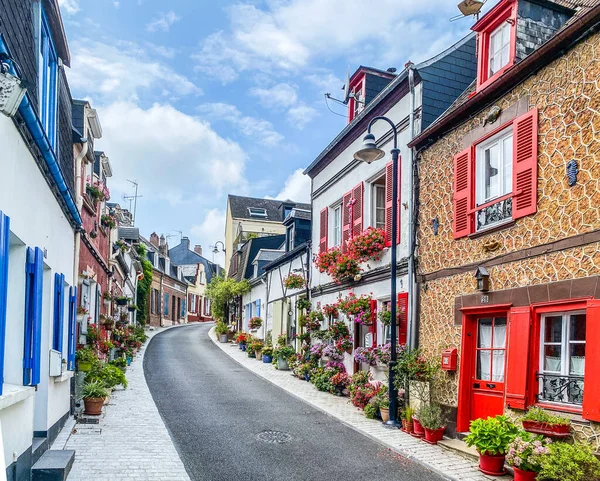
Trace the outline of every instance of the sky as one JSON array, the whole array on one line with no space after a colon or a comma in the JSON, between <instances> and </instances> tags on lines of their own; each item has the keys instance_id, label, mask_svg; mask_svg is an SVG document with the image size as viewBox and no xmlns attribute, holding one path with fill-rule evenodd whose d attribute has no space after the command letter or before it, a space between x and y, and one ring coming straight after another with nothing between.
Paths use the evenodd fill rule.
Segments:
<instances>
[{"instance_id":1,"label":"sky","mask_svg":"<svg viewBox=\"0 0 600 481\"><path fill-rule=\"evenodd\" d=\"M205 257L213 261L212 248L216 241L224 241L225 212L228 194L310 201L310 179L301 173L346 125L345 106L325 102L325 92L339 98L347 72L353 73L359 65L401 70L408 60L418 63L444 50L468 33L473 19L448 20L459 13L454 0L268 0L242 3L228 0L59 0L71 53L71 68L66 70L73 97L88 100L98 111L104 135L94 146L109 156L114 174L110 180L111 200L129 208L129 202L122 197L133 194L132 180L139 184L136 225L147 238L153 231L168 236L170 247L179 243L181 234L204 247ZM213 259L223 263L221 254Z\"/></svg>"}]
</instances>

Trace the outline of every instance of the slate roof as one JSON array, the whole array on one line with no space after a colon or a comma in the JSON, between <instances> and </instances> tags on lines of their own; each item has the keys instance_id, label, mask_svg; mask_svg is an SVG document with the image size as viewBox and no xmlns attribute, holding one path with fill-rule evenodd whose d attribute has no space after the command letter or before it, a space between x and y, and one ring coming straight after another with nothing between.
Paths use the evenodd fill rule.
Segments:
<instances>
[{"instance_id":1,"label":"slate roof","mask_svg":"<svg viewBox=\"0 0 600 481\"><path fill-rule=\"evenodd\" d=\"M264 267L265 272L269 270L273 269L304 254L309 247L309 242L305 242L271 262Z\"/></svg>"},{"instance_id":2,"label":"slate roof","mask_svg":"<svg viewBox=\"0 0 600 481\"><path fill-rule=\"evenodd\" d=\"M233 218L244 219L252 219L274 221L280 222L284 221L283 216L282 205L285 204L310 210L310 204L299 203L289 200L284 201L268 199L229 195L228 198L229 207ZM266 217L251 216L248 208L266 209Z\"/></svg>"},{"instance_id":3,"label":"slate roof","mask_svg":"<svg viewBox=\"0 0 600 481\"><path fill-rule=\"evenodd\" d=\"M139 237L141 241L145 244L147 251L146 257L152 264L154 269L156 269L175 280L181 283L187 283L184 277L178 277L177 272L177 266L171 261L169 272L165 272L165 259L151 243L148 239L140 235ZM158 263L158 268L154 267L154 256L159 256Z\"/></svg>"},{"instance_id":4,"label":"slate roof","mask_svg":"<svg viewBox=\"0 0 600 481\"><path fill-rule=\"evenodd\" d=\"M286 252L282 250L260 249L256 256L252 262L252 263L260 261L264 261L271 262L275 260Z\"/></svg>"},{"instance_id":5,"label":"slate roof","mask_svg":"<svg viewBox=\"0 0 600 481\"><path fill-rule=\"evenodd\" d=\"M139 229L134 227L118 227L118 239L124 239L128 241L133 241L137 242L140 238Z\"/></svg>"},{"instance_id":6,"label":"slate roof","mask_svg":"<svg viewBox=\"0 0 600 481\"><path fill-rule=\"evenodd\" d=\"M311 221L312 213L310 209L294 208L290 213L286 219L286 220L291 218L296 219L307 220Z\"/></svg>"},{"instance_id":7,"label":"slate roof","mask_svg":"<svg viewBox=\"0 0 600 481\"><path fill-rule=\"evenodd\" d=\"M241 257L238 268L236 272L233 271L233 259L229 267L229 276L232 277L237 281L241 281L243 279L250 279L253 274L253 269L252 262L261 249L279 249L285 242L286 235L282 234L283 235L277 235L261 237L251 239L244 244L241 249Z\"/></svg>"},{"instance_id":8,"label":"slate roof","mask_svg":"<svg viewBox=\"0 0 600 481\"><path fill-rule=\"evenodd\" d=\"M192 265L203 264L205 268L206 278L207 283L210 283L213 277L218 276L222 269L216 264L208 260L189 248L189 239L185 240L185 237L180 244L168 250L170 261L176 265Z\"/></svg>"}]
</instances>

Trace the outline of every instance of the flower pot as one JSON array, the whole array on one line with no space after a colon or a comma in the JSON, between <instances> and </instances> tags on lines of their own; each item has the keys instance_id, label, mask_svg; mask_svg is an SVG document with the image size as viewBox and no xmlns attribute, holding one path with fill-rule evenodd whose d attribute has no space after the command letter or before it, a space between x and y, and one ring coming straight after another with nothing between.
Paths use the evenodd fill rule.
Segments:
<instances>
[{"instance_id":1,"label":"flower pot","mask_svg":"<svg viewBox=\"0 0 600 481\"><path fill-rule=\"evenodd\" d=\"M117 299L116 301L117 305L122 306L128 305L127 304L127 299Z\"/></svg>"},{"instance_id":2,"label":"flower pot","mask_svg":"<svg viewBox=\"0 0 600 481\"><path fill-rule=\"evenodd\" d=\"M284 371L285 371L289 370L289 366L287 361L288 360L283 358L279 358L277 359L278 369Z\"/></svg>"},{"instance_id":3,"label":"flower pot","mask_svg":"<svg viewBox=\"0 0 600 481\"><path fill-rule=\"evenodd\" d=\"M77 369L82 372L87 372L91 370L92 368L92 362L88 361L78 361L77 364Z\"/></svg>"},{"instance_id":4,"label":"flower pot","mask_svg":"<svg viewBox=\"0 0 600 481\"><path fill-rule=\"evenodd\" d=\"M306 382L310 382L310 377L308 373L305 373L304 375L304 379Z\"/></svg>"},{"instance_id":5,"label":"flower pot","mask_svg":"<svg viewBox=\"0 0 600 481\"><path fill-rule=\"evenodd\" d=\"M335 386L335 395L339 397L343 397L345 388L343 385L337 385L339 386Z\"/></svg>"},{"instance_id":6,"label":"flower pot","mask_svg":"<svg viewBox=\"0 0 600 481\"><path fill-rule=\"evenodd\" d=\"M445 430L445 426L437 429L433 429L425 428L425 441L429 443L430 444L437 444L437 442L443 439L443 435Z\"/></svg>"},{"instance_id":7,"label":"flower pot","mask_svg":"<svg viewBox=\"0 0 600 481\"><path fill-rule=\"evenodd\" d=\"M228 338L227 334L221 334L219 339L221 343L226 343L228 342Z\"/></svg>"},{"instance_id":8,"label":"flower pot","mask_svg":"<svg viewBox=\"0 0 600 481\"><path fill-rule=\"evenodd\" d=\"M137 309L134 307L129 307L128 305L128 310L129 312L133 312Z\"/></svg>"},{"instance_id":9,"label":"flower pot","mask_svg":"<svg viewBox=\"0 0 600 481\"><path fill-rule=\"evenodd\" d=\"M270 355L264 355L263 353L262 359L263 363L267 363L268 364L272 363L272 356Z\"/></svg>"},{"instance_id":10,"label":"flower pot","mask_svg":"<svg viewBox=\"0 0 600 481\"><path fill-rule=\"evenodd\" d=\"M513 467L514 471L514 481L536 481L537 479L538 473L533 471L525 471L520 469L516 467Z\"/></svg>"},{"instance_id":11,"label":"flower pot","mask_svg":"<svg viewBox=\"0 0 600 481\"><path fill-rule=\"evenodd\" d=\"M570 435L571 428L570 424L551 424L537 421L523 420L522 422L524 430L530 432L537 434L540 434L551 437L566 437Z\"/></svg>"},{"instance_id":12,"label":"flower pot","mask_svg":"<svg viewBox=\"0 0 600 481\"><path fill-rule=\"evenodd\" d=\"M401 423L402 427L401 429L406 432L407 420L403 418L401 418Z\"/></svg>"},{"instance_id":13,"label":"flower pot","mask_svg":"<svg viewBox=\"0 0 600 481\"><path fill-rule=\"evenodd\" d=\"M257 350L256 352L255 350L255 355L256 359L261 360L262 360L262 355L261 350Z\"/></svg>"},{"instance_id":14,"label":"flower pot","mask_svg":"<svg viewBox=\"0 0 600 481\"><path fill-rule=\"evenodd\" d=\"M130 365L132 361L132 357L127 357L126 360L128 366Z\"/></svg>"},{"instance_id":15,"label":"flower pot","mask_svg":"<svg viewBox=\"0 0 600 481\"><path fill-rule=\"evenodd\" d=\"M421 424L419 420L414 417L413 418L413 430L412 435L419 438L424 437L425 433L424 429Z\"/></svg>"},{"instance_id":16,"label":"flower pot","mask_svg":"<svg viewBox=\"0 0 600 481\"><path fill-rule=\"evenodd\" d=\"M389 419L389 408L383 408L381 407L379 408L383 424L384 423L386 423Z\"/></svg>"},{"instance_id":17,"label":"flower pot","mask_svg":"<svg viewBox=\"0 0 600 481\"><path fill-rule=\"evenodd\" d=\"M413 433L414 423L411 418L411 420L409 421L407 420L406 422L405 431L409 434Z\"/></svg>"},{"instance_id":18,"label":"flower pot","mask_svg":"<svg viewBox=\"0 0 600 481\"><path fill-rule=\"evenodd\" d=\"M241 346L241 350L244 352L246 351L247 345L244 343L239 346Z\"/></svg>"},{"instance_id":19,"label":"flower pot","mask_svg":"<svg viewBox=\"0 0 600 481\"><path fill-rule=\"evenodd\" d=\"M493 455L484 453L480 453L480 458L479 467L480 471L486 474L494 476L500 476L505 475L506 471L504 467L505 459L505 454Z\"/></svg>"},{"instance_id":20,"label":"flower pot","mask_svg":"<svg viewBox=\"0 0 600 481\"><path fill-rule=\"evenodd\" d=\"M104 403L104 398L84 398L84 413L90 415L98 415L102 414L102 407Z\"/></svg>"}]
</instances>

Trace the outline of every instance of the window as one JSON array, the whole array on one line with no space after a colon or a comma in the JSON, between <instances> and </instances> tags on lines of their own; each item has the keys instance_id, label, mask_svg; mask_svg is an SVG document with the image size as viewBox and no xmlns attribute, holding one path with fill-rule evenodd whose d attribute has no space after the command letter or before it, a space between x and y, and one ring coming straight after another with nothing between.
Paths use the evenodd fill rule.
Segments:
<instances>
[{"instance_id":1,"label":"window","mask_svg":"<svg viewBox=\"0 0 600 481\"><path fill-rule=\"evenodd\" d=\"M511 27L509 23L504 22L491 33L489 43L488 77L491 77L509 63L510 57L510 29Z\"/></svg>"},{"instance_id":2,"label":"window","mask_svg":"<svg viewBox=\"0 0 600 481\"><path fill-rule=\"evenodd\" d=\"M164 310L163 312L166 317L169 313L169 295L170 294L166 293L164 295Z\"/></svg>"},{"instance_id":3,"label":"window","mask_svg":"<svg viewBox=\"0 0 600 481\"><path fill-rule=\"evenodd\" d=\"M250 216L253 217L261 217L266 218L267 216L266 209L262 208L255 208L249 207L251 208L248 208Z\"/></svg>"},{"instance_id":4,"label":"window","mask_svg":"<svg viewBox=\"0 0 600 481\"><path fill-rule=\"evenodd\" d=\"M7 308L8 286L8 275L10 243L10 218L0 210L0 395L2 395L4 378L4 362L5 352Z\"/></svg>"},{"instance_id":5,"label":"window","mask_svg":"<svg viewBox=\"0 0 600 481\"><path fill-rule=\"evenodd\" d=\"M54 321L53 332L52 349L53 349L62 353L63 341L64 308L65 304L64 275L62 274L55 273L54 298Z\"/></svg>"},{"instance_id":6,"label":"window","mask_svg":"<svg viewBox=\"0 0 600 481\"><path fill-rule=\"evenodd\" d=\"M41 19L39 53L39 113L41 122L50 144L54 149L56 146L57 102L57 70L58 60L56 50L53 43L49 26L48 21L43 8L41 8Z\"/></svg>"},{"instance_id":7,"label":"window","mask_svg":"<svg viewBox=\"0 0 600 481\"><path fill-rule=\"evenodd\" d=\"M540 335L540 347L539 390L538 397L539 401L581 405L583 401L584 376L586 341L586 314L582 311L577 312L555 313L546 314L542 317Z\"/></svg>"},{"instance_id":8,"label":"window","mask_svg":"<svg viewBox=\"0 0 600 481\"><path fill-rule=\"evenodd\" d=\"M294 248L294 240L295 232L294 225L291 226L287 228L287 250L288 252L293 250Z\"/></svg>"},{"instance_id":9,"label":"window","mask_svg":"<svg viewBox=\"0 0 600 481\"><path fill-rule=\"evenodd\" d=\"M338 204L333 210L333 245L338 247L341 243L342 225L341 226L342 216L341 217L342 210L342 206Z\"/></svg>"},{"instance_id":10,"label":"window","mask_svg":"<svg viewBox=\"0 0 600 481\"><path fill-rule=\"evenodd\" d=\"M477 182L476 188L477 192L477 204L479 205L512 192L512 172L513 138L512 127L477 146L476 160Z\"/></svg>"},{"instance_id":11,"label":"window","mask_svg":"<svg viewBox=\"0 0 600 481\"><path fill-rule=\"evenodd\" d=\"M386 225L385 219L386 215L386 204L385 181L385 175L375 181L372 185L372 213L371 226L378 228L385 229Z\"/></svg>"},{"instance_id":12,"label":"window","mask_svg":"<svg viewBox=\"0 0 600 481\"><path fill-rule=\"evenodd\" d=\"M506 329L507 325L507 321L506 317L478 318L477 327L476 368L476 372L475 379L483 381L504 382L505 376Z\"/></svg>"},{"instance_id":13,"label":"window","mask_svg":"<svg viewBox=\"0 0 600 481\"><path fill-rule=\"evenodd\" d=\"M353 113L352 118L357 117L364 108L364 100L362 97L362 84L361 84L355 88L353 92Z\"/></svg>"}]
</instances>

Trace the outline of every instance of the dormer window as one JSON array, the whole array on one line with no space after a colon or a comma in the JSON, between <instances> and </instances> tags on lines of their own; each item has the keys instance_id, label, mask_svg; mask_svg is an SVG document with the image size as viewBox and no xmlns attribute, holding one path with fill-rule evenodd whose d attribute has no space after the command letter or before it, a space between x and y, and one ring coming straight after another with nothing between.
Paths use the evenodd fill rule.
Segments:
<instances>
[{"instance_id":1,"label":"dormer window","mask_svg":"<svg viewBox=\"0 0 600 481\"><path fill-rule=\"evenodd\" d=\"M267 214L266 209L262 208L255 208L249 207L248 209L251 217L257 217L266 218Z\"/></svg>"},{"instance_id":2,"label":"dormer window","mask_svg":"<svg viewBox=\"0 0 600 481\"><path fill-rule=\"evenodd\" d=\"M502 0L471 28L478 33L478 62L477 91L481 90L498 78L515 63L516 47L517 2L513 0Z\"/></svg>"},{"instance_id":3,"label":"dormer window","mask_svg":"<svg viewBox=\"0 0 600 481\"><path fill-rule=\"evenodd\" d=\"M349 121L351 121L355 118L364 110L365 104L365 98L363 93L364 87L364 80L351 87L351 95L349 101Z\"/></svg>"}]
</instances>

